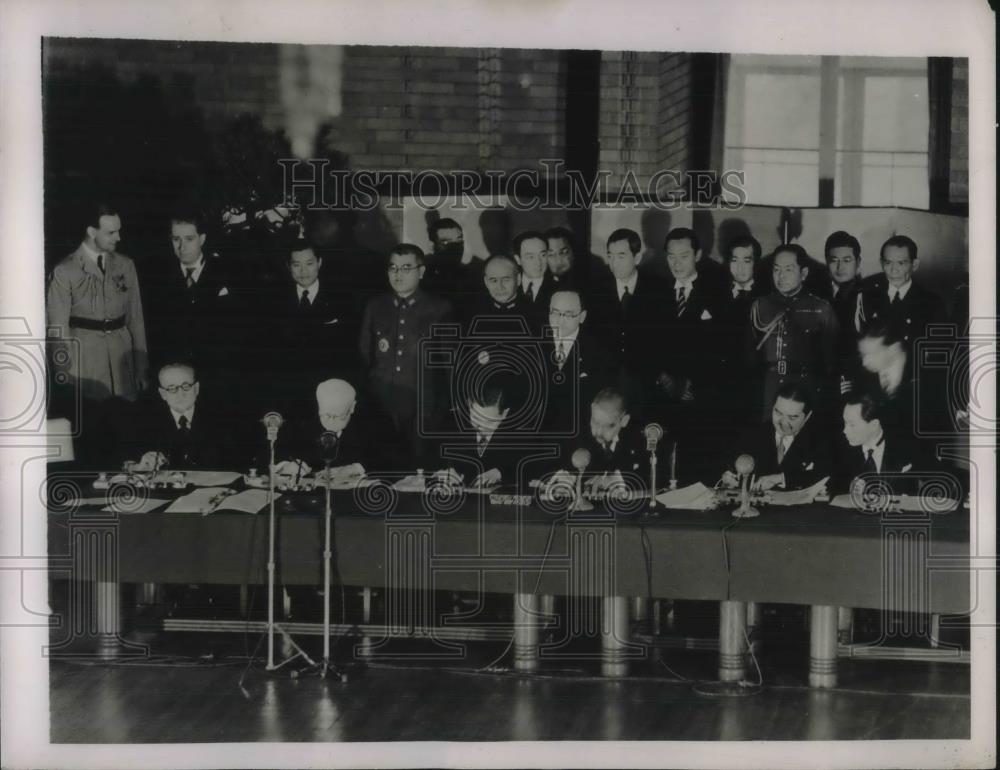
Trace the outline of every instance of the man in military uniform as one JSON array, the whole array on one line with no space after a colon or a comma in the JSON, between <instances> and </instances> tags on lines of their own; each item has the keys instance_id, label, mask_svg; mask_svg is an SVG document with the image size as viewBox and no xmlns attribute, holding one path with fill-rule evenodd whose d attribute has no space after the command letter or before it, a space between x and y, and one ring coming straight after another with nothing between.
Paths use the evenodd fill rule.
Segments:
<instances>
[{"instance_id":1,"label":"man in military uniform","mask_svg":"<svg viewBox=\"0 0 1000 770\"><path fill-rule=\"evenodd\" d=\"M115 251L121 237L122 224L117 208L100 202L90 210L83 241L77 249L54 268L48 287L46 306L48 327L60 330L63 338L71 338L76 342L70 367L71 377L83 398L96 402L117 396L133 402L148 383L148 357L145 325L137 275L133 260Z\"/></svg>"},{"instance_id":2,"label":"man in military uniform","mask_svg":"<svg viewBox=\"0 0 1000 770\"><path fill-rule=\"evenodd\" d=\"M883 274L874 278L859 296L857 310L857 328L859 332L870 324L885 321L896 327L905 344L910 348L916 340L926 336L928 327L931 323L944 320L943 302L939 296L915 282L912 277L919 264L917 246L913 240L904 235L895 235L885 242L880 251L880 258Z\"/></svg>"},{"instance_id":3,"label":"man in military uniform","mask_svg":"<svg viewBox=\"0 0 1000 770\"><path fill-rule=\"evenodd\" d=\"M422 410L426 416L440 413L440 387L435 387L434 377L436 370L423 367L420 352L421 340L430 336L432 325L450 320L453 309L447 300L423 291L420 284L425 271L424 254L419 247L409 244L400 244L391 252L387 269L391 291L373 298L368 303L363 316L359 340L361 358L373 399L392 424L401 442L408 443L414 458L421 455L417 418Z\"/></svg>"},{"instance_id":4,"label":"man in military uniform","mask_svg":"<svg viewBox=\"0 0 1000 770\"><path fill-rule=\"evenodd\" d=\"M756 300L751 307L749 337L750 350L766 366L763 397L760 402L762 422L767 420L779 389L784 383L798 380L807 382L817 397L826 394L834 366L834 349L837 332L837 320L829 303L805 291L803 285L808 273L808 257L804 249L795 243L778 247L773 257L773 279L775 291Z\"/></svg>"}]
</instances>

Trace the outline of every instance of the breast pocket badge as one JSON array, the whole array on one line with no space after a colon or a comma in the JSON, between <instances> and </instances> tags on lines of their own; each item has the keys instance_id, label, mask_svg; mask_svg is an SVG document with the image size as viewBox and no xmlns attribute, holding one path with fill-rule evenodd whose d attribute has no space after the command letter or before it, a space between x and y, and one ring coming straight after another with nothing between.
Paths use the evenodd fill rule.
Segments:
<instances>
[{"instance_id":1,"label":"breast pocket badge","mask_svg":"<svg viewBox=\"0 0 1000 770\"><path fill-rule=\"evenodd\" d=\"M389 340L383 337L379 339L377 345L379 351L383 353L388 352L389 348Z\"/></svg>"}]
</instances>

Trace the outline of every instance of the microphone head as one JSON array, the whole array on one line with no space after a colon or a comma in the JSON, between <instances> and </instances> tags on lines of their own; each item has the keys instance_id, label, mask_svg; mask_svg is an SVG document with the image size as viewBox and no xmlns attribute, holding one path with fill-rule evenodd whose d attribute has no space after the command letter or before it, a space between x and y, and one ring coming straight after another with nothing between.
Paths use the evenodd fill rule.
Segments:
<instances>
[{"instance_id":1,"label":"microphone head","mask_svg":"<svg viewBox=\"0 0 1000 770\"><path fill-rule=\"evenodd\" d=\"M644 431L644 435L647 441L652 442L657 442L662 439L664 432L662 426L654 422L645 426Z\"/></svg>"},{"instance_id":2,"label":"microphone head","mask_svg":"<svg viewBox=\"0 0 1000 770\"><path fill-rule=\"evenodd\" d=\"M261 422L270 430L277 429L283 424L284 420L280 413L271 411L265 414Z\"/></svg>"},{"instance_id":3,"label":"microphone head","mask_svg":"<svg viewBox=\"0 0 1000 770\"><path fill-rule=\"evenodd\" d=\"M736 458L734 466L738 475L746 475L753 472L755 465L755 461L753 457L747 454L743 454Z\"/></svg>"},{"instance_id":4,"label":"microphone head","mask_svg":"<svg viewBox=\"0 0 1000 770\"><path fill-rule=\"evenodd\" d=\"M583 447L574 451L571 458L572 465L577 470L584 470L589 464L591 460L591 452Z\"/></svg>"},{"instance_id":5,"label":"microphone head","mask_svg":"<svg viewBox=\"0 0 1000 770\"><path fill-rule=\"evenodd\" d=\"M335 459L339 448L339 438L334 432L328 431L324 431L320 436L318 441L322 457L326 461L331 461Z\"/></svg>"}]
</instances>

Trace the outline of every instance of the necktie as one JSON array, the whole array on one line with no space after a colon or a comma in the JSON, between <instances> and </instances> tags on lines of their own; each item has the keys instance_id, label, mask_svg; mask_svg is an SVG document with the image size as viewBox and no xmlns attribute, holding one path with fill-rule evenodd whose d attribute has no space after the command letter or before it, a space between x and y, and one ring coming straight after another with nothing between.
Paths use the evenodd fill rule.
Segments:
<instances>
[{"instance_id":1,"label":"necktie","mask_svg":"<svg viewBox=\"0 0 1000 770\"><path fill-rule=\"evenodd\" d=\"M894 308L900 304L901 300L898 290L894 295L890 303Z\"/></svg>"},{"instance_id":2,"label":"necktie","mask_svg":"<svg viewBox=\"0 0 1000 770\"><path fill-rule=\"evenodd\" d=\"M525 293L526 297L529 302L534 302L534 294L533 283L529 283L527 289Z\"/></svg>"},{"instance_id":3,"label":"necktie","mask_svg":"<svg viewBox=\"0 0 1000 770\"><path fill-rule=\"evenodd\" d=\"M780 466L784 458L786 451L784 436L778 439L777 446L777 462L779 466Z\"/></svg>"},{"instance_id":4,"label":"necktie","mask_svg":"<svg viewBox=\"0 0 1000 770\"><path fill-rule=\"evenodd\" d=\"M631 294L629 290L628 286L624 286L621 298L621 309L623 313L627 312L628 306L631 298Z\"/></svg>"},{"instance_id":5,"label":"necktie","mask_svg":"<svg viewBox=\"0 0 1000 770\"><path fill-rule=\"evenodd\" d=\"M677 315L681 317L686 307L687 295L685 286L681 286L678 290L677 299Z\"/></svg>"},{"instance_id":6,"label":"necktie","mask_svg":"<svg viewBox=\"0 0 1000 770\"><path fill-rule=\"evenodd\" d=\"M185 276L186 289L191 289L195 282L193 275L196 269L192 267L189 267L185 269L186 278Z\"/></svg>"},{"instance_id":7,"label":"necktie","mask_svg":"<svg viewBox=\"0 0 1000 770\"><path fill-rule=\"evenodd\" d=\"M189 422L187 416L181 415L178 420L178 426L179 430L186 434L189 429Z\"/></svg>"},{"instance_id":8,"label":"necktie","mask_svg":"<svg viewBox=\"0 0 1000 770\"><path fill-rule=\"evenodd\" d=\"M478 456L482 457L486 449L488 442L487 437L482 434L477 434L477 452Z\"/></svg>"},{"instance_id":9,"label":"necktie","mask_svg":"<svg viewBox=\"0 0 1000 770\"><path fill-rule=\"evenodd\" d=\"M304 288L300 296L299 306L301 310L308 310L311 306L309 301L308 290Z\"/></svg>"},{"instance_id":10,"label":"necktie","mask_svg":"<svg viewBox=\"0 0 1000 770\"><path fill-rule=\"evenodd\" d=\"M558 366L561 368L566 359L564 344L562 340L558 340L556 344L556 351L555 360Z\"/></svg>"},{"instance_id":11,"label":"necktie","mask_svg":"<svg viewBox=\"0 0 1000 770\"><path fill-rule=\"evenodd\" d=\"M601 447L605 455L610 457L612 453L611 446L609 442L601 441Z\"/></svg>"},{"instance_id":12,"label":"necktie","mask_svg":"<svg viewBox=\"0 0 1000 770\"><path fill-rule=\"evenodd\" d=\"M97 264L102 274L105 274L104 254L98 254L97 259Z\"/></svg>"},{"instance_id":13,"label":"necktie","mask_svg":"<svg viewBox=\"0 0 1000 770\"><path fill-rule=\"evenodd\" d=\"M867 456L864 465L864 471L867 473L877 473L877 466L873 455L874 451L873 447L867 450Z\"/></svg>"}]
</instances>

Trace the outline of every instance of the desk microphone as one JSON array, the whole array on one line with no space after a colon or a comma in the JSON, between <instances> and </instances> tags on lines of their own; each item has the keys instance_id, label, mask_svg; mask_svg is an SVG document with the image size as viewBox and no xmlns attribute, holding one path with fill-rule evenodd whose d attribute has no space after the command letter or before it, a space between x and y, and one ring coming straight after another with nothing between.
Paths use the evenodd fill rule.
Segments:
<instances>
[{"instance_id":1,"label":"desk microphone","mask_svg":"<svg viewBox=\"0 0 1000 770\"><path fill-rule=\"evenodd\" d=\"M339 450L339 446L340 440L336 433L329 431L324 431L320 436L318 442L322 458L327 465L336 460Z\"/></svg>"},{"instance_id":2,"label":"desk microphone","mask_svg":"<svg viewBox=\"0 0 1000 770\"><path fill-rule=\"evenodd\" d=\"M656 502L657 480L656 476L657 462L656 450L659 442L662 438L664 433L662 426L654 422L647 425L643 430L646 441L646 448L650 455L650 496L649 508L652 510L656 508Z\"/></svg>"},{"instance_id":3,"label":"desk microphone","mask_svg":"<svg viewBox=\"0 0 1000 770\"><path fill-rule=\"evenodd\" d=\"M265 427L267 432L267 440L271 442L276 441L279 429L284 423L283 417L277 412L272 411L265 414L261 421Z\"/></svg>"},{"instance_id":4,"label":"desk microphone","mask_svg":"<svg viewBox=\"0 0 1000 770\"><path fill-rule=\"evenodd\" d=\"M735 469L740 481L740 505L732 514L736 517L747 518L759 516L759 511L755 508L749 505L749 487L750 479L755 467L755 460L751 455L745 454L738 456L734 464Z\"/></svg>"},{"instance_id":5,"label":"desk microphone","mask_svg":"<svg viewBox=\"0 0 1000 770\"><path fill-rule=\"evenodd\" d=\"M582 492L582 474L590 464L592 458L591 453L587 448L581 448L574 451L571 457L571 462L577 473L575 488L575 499L570 508L571 511L581 511L592 510L593 506L588 500L584 499Z\"/></svg>"}]
</instances>

